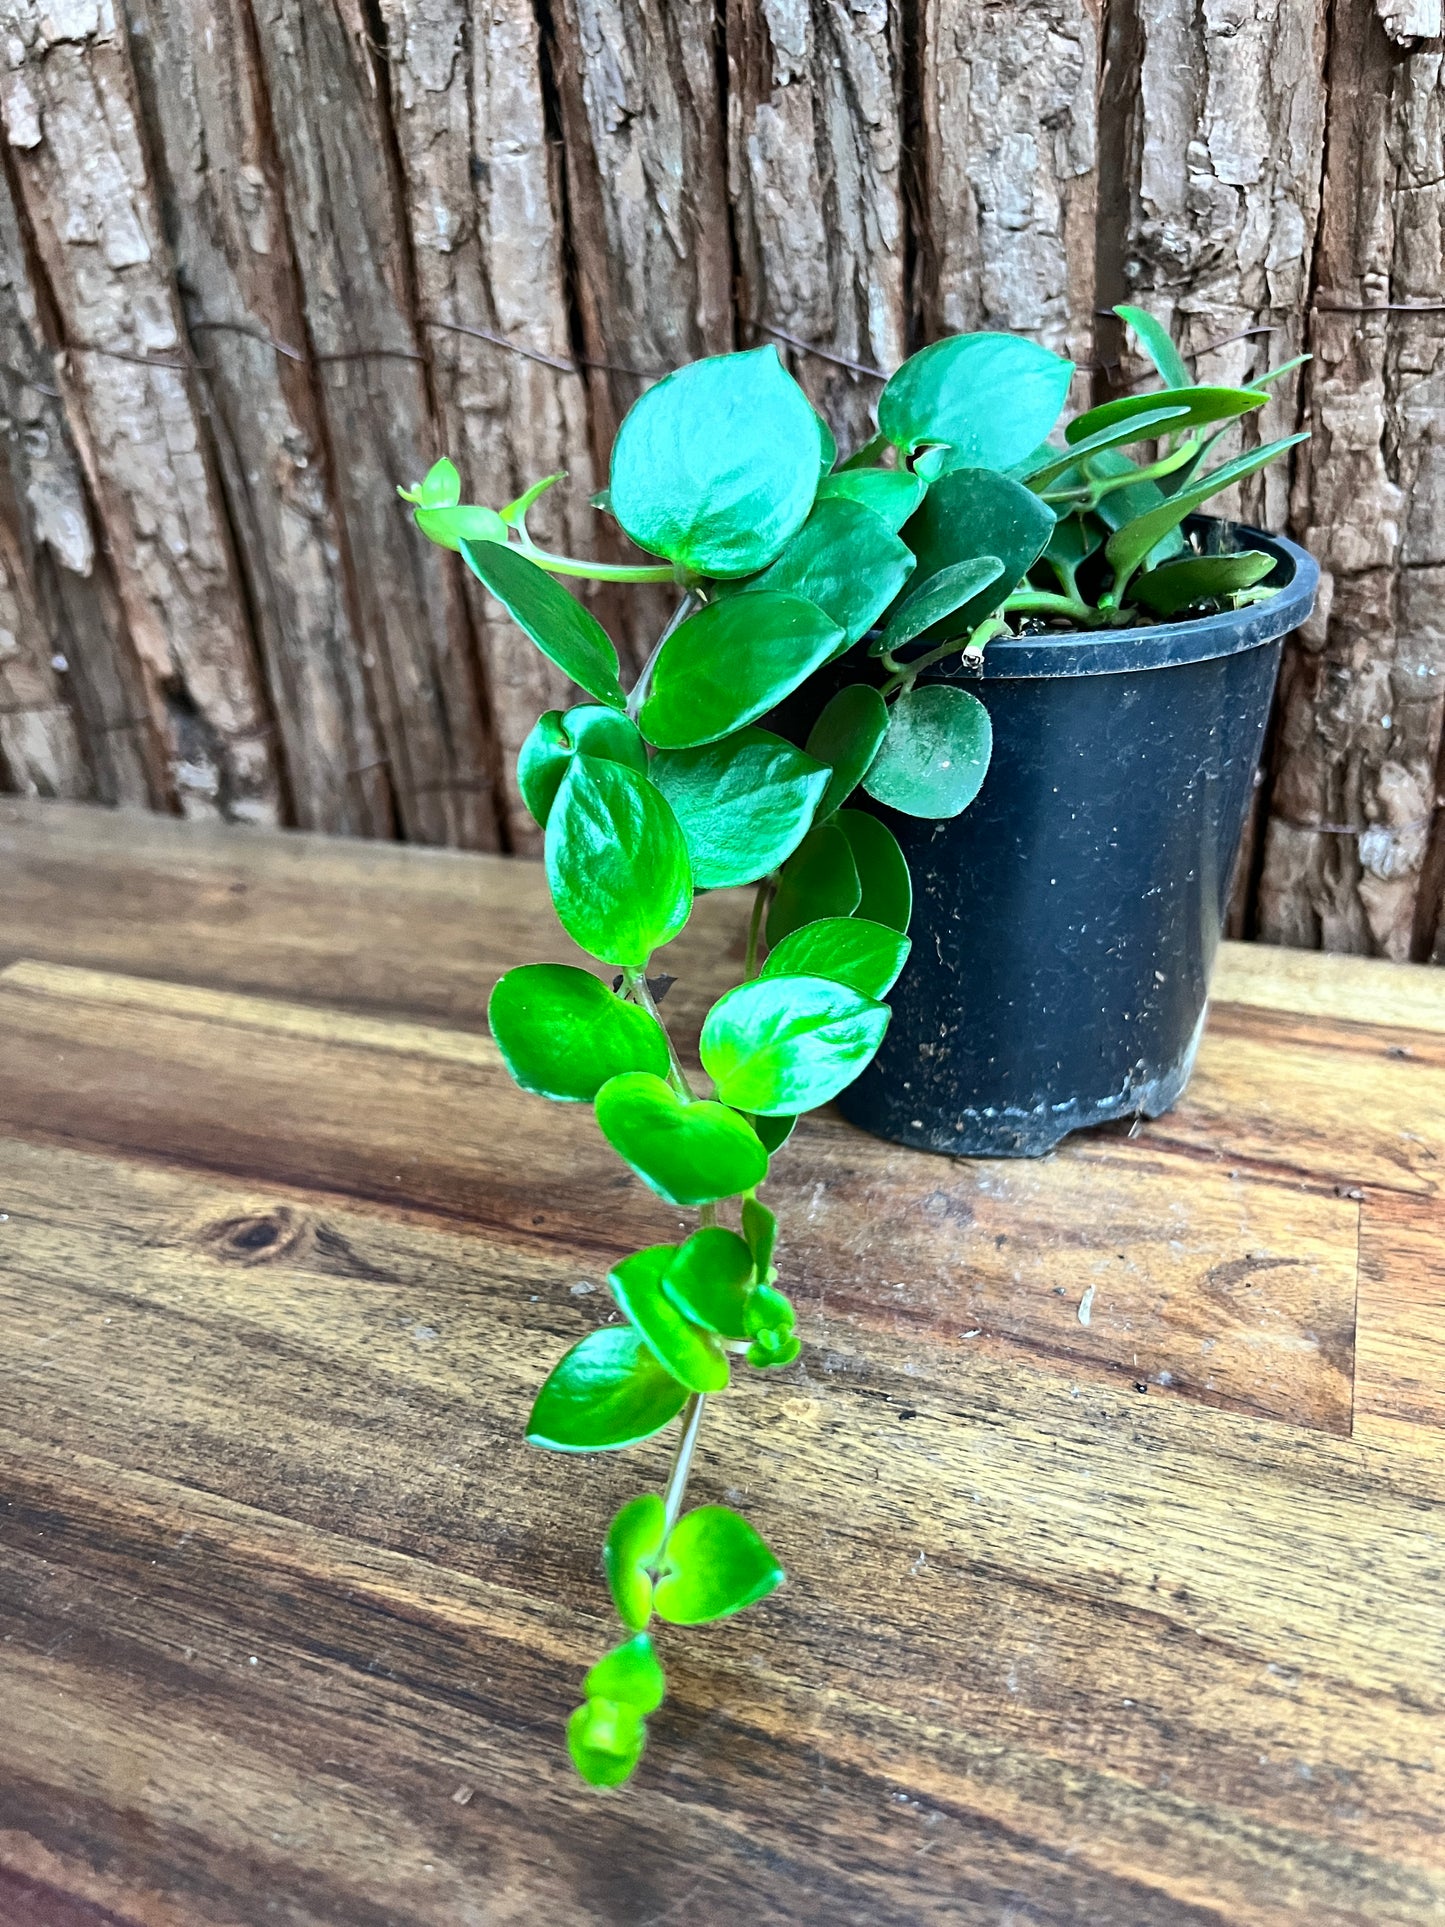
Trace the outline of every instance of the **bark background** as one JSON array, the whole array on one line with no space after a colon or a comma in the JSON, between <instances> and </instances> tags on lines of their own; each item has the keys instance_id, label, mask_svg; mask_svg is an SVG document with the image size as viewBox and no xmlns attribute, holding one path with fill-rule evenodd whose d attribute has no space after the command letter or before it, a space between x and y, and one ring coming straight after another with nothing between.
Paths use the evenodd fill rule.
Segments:
<instances>
[{"instance_id":1,"label":"bark background","mask_svg":"<svg viewBox=\"0 0 1445 1927\"><path fill-rule=\"evenodd\" d=\"M1022 329L1080 362L1079 400L1139 378L1105 309L1127 296L1169 321L1205 375L1233 380L1305 349L1315 357L1250 432L1314 431L1292 466L1259 479L1240 506L1307 539L1327 571L1319 613L1290 649L1235 904L1235 929L1274 941L1445 961L1445 28L1437 0L360 0L0 0L0 788L525 853L537 847L511 769L534 714L567 691L455 563L416 538L391 489L449 451L477 499L498 503L555 468L570 474L536 511L551 544L606 555L611 536L589 507L619 418L648 378L693 356L772 339L848 447L867 437L880 371L945 330ZM594 604L635 663L659 614L657 603L597 590Z\"/></svg>"}]
</instances>

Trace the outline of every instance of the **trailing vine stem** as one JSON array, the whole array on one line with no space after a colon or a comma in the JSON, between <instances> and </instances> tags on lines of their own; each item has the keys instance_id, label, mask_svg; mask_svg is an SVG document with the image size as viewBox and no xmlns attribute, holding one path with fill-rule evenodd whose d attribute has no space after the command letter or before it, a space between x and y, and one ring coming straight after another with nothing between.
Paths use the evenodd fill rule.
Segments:
<instances>
[{"instance_id":1,"label":"trailing vine stem","mask_svg":"<svg viewBox=\"0 0 1445 1927\"><path fill-rule=\"evenodd\" d=\"M696 1444L706 1403L706 1394L693 1393L684 1408L682 1432L677 1445L664 1494L664 1539L671 1531L681 1514Z\"/></svg>"}]
</instances>

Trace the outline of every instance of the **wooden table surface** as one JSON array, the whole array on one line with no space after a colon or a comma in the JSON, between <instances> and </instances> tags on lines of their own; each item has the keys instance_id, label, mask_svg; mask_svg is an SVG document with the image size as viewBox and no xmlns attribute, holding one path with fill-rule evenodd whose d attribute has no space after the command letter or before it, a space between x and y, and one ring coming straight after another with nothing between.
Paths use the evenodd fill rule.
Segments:
<instances>
[{"instance_id":1,"label":"wooden table surface","mask_svg":"<svg viewBox=\"0 0 1445 1927\"><path fill-rule=\"evenodd\" d=\"M1045 1162L961 1162L889 1148L824 1115L776 1161L785 1271L807 1346L788 1373L749 1379L707 1414L693 1493L739 1500L785 1560L790 1584L739 1621L665 1636L673 1692L632 1789L597 1795L574 1781L559 1728L610 1628L597 1548L614 1505L660 1477L668 1447L564 1460L521 1443L531 1392L556 1355L603 1317L610 1260L679 1222L606 1152L584 1107L550 1107L511 1088L482 1022L489 983L511 962L567 954L534 867L386 846L263 835L0 801L0 1921L34 1927L335 1923L335 1927L783 1927L997 1923L999 1927L1374 1927L1445 1920L1445 1208L1445 972L1230 947L1192 1089L1171 1117L1081 1138ZM694 1022L742 950L738 900L715 897L678 947L676 1004Z\"/></svg>"}]
</instances>

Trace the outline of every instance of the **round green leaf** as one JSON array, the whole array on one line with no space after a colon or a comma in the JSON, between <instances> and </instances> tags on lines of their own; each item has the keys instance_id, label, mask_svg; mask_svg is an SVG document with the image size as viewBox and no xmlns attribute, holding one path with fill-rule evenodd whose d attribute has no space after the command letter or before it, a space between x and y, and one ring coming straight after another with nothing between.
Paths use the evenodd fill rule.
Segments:
<instances>
[{"instance_id":1,"label":"round green leaf","mask_svg":"<svg viewBox=\"0 0 1445 1927\"><path fill-rule=\"evenodd\" d=\"M564 929L580 947L606 963L636 968L685 925L692 906L692 884L684 836L668 803L648 779L621 764L579 754L573 758L547 820L544 862L555 909Z\"/></svg>"},{"instance_id":2,"label":"round green leaf","mask_svg":"<svg viewBox=\"0 0 1445 1927\"><path fill-rule=\"evenodd\" d=\"M589 1671L584 1682L584 1692L591 1698L604 1698L630 1706L644 1716L657 1710L665 1699L666 1681L651 1640L645 1632L638 1632L634 1637L611 1650Z\"/></svg>"},{"instance_id":3,"label":"round green leaf","mask_svg":"<svg viewBox=\"0 0 1445 1927\"><path fill-rule=\"evenodd\" d=\"M599 1697L577 1708L570 1717L566 1728L569 1753L581 1778L591 1786L610 1787L622 1784L631 1776L642 1756L646 1741L646 1722L633 1706Z\"/></svg>"},{"instance_id":4,"label":"round green leaf","mask_svg":"<svg viewBox=\"0 0 1445 1927\"><path fill-rule=\"evenodd\" d=\"M1004 573L1004 565L997 556L983 555L946 566L930 576L893 611L872 652L894 651L983 598L983 593L998 584Z\"/></svg>"},{"instance_id":5,"label":"round green leaf","mask_svg":"<svg viewBox=\"0 0 1445 1927\"><path fill-rule=\"evenodd\" d=\"M686 841L695 887L707 889L750 883L770 873L792 853L807 832L830 780L828 768L778 737L759 728L747 728L718 742L688 749L659 751L651 765L651 779L671 804Z\"/></svg>"},{"instance_id":6,"label":"round green leaf","mask_svg":"<svg viewBox=\"0 0 1445 1927\"><path fill-rule=\"evenodd\" d=\"M743 1235L749 1247L758 1277L766 1282L771 1269L778 1231L777 1219L770 1209L754 1198L746 1198L740 1210Z\"/></svg>"},{"instance_id":7,"label":"round green leaf","mask_svg":"<svg viewBox=\"0 0 1445 1927\"><path fill-rule=\"evenodd\" d=\"M986 775L992 751L992 725L987 709L974 695L949 683L918 685L895 701L885 742L865 782L865 789L877 800L905 814L932 819L952 818L962 812L977 796Z\"/></svg>"},{"instance_id":8,"label":"round green leaf","mask_svg":"<svg viewBox=\"0 0 1445 1927\"><path fill-rule=\"evenodd\" d=\"M685 748L712 742L753 721L776 705L831 656L843 639L843 631L816 605L802 597L760 592L714 601L683 621L663 644L655 662L649 691L638 718L643 735L658 748Z\"/></svg>"},{"instance_id":9,"label":"round green leaf","mask_svg":"<svg viewBox=\"0 0 1445 1927\"><path fill-rule=\"evenodd\" d=\"M793 929L823 917L846 916L858 908L862 894L857 865L848 839L833 821L815 827L783 867L777 890L767 916L766 934L769 945L777 945Z\"/></svg>"},{"instance_id":10,"label":"round green leaf","mask_svg":"<svg viewBox=\"0 0 1445 1927\"><path fill-rule=\"evenodd\" d=\"M701 1624L730 1615L765 1597L784 1581L784 1572L766 1543L744 1519L727 1507L709 1504L684 1514L668 1539L654 1593L654 1607L660 1617L672 1624Z\"/></svg>"},{"instance_id":11,"label":"round green leaf","mask_svg":"<svg viewBox=\"0 0 1445 1927\"><path fill-rule=\"evenodd\" d=\"M618 1615L630 1631L645 1628L652 1613L652 1572L662 1550L667 1527L664 1501L655 1493L644 1493L625 1503L613 1517L603 1547L604 1570ZM607 1697L626 1700L626 1694L610 1693ZM585 1690L594 1692L590 1675Z\"/></svg>"},{"instance_id":12,"label":"round green leaf","mask_svg":"<svg viewBox=\"0 0 1445 1927\"><path fill-rule=\"evenodd\" d=\"M929 642L967 634L996 610L1042 552L1053 530L1055 519L1051 508L1022 483L984 469L960 467L932 485L919 512L908 525L904 535L918 557L918 569L912 581L909 601L925 592L932 578L953 565L997 558L1002 567L975 596L959 604L934 629L922 632Z\"/></svg>"},{"instance_id":13,"label":"round green leaf","mask_svg":"<svg viewBox=\"0 0 1445 1927\"><path fill-rule=\"evenodd\" d=\"M539 1391L527 1423L527 1442L553 1450L575 1452L618 1449L652 1436L677 1416L688 1393L659 1363L630 1324L594 1330L560 1360Z\"/></svg>"},{"instance_id":14,"label":"round green leaf","mask_svg":"<svg viewBox=\"0 0 1445 1927\"><path fill-rule=\"evenodd\" d=\"M841 810L833 820L848 840L860 882L860 901L856 909L859 916L905 933L911 917L912 889L907 863L892 831L875 816L859 810Z\"/></svg>"},{"instance_id":15,"label":"round green leaf","mask_svg":"<svg viewBox=\"0 0 1445 1927\"><path fill-rule=\"evenodd\" d=\"M905 453L927 443L948 444L961 459L978 468L1005 469L1022 459L1047 438L1065 402L1074 366L1025 338L1001 333L980 333L951 337L913 354L890 378L879 399L879 429Z\"/></svg>"},{"instance_id":16,"label":"round green leaf","mask_svg":"<svg viewBox=\"0 0 1445 1927\"><path fill-rule=\"evenodd\" d=\"M509 1071L521 1088L557 1100L591 1102L608 1079L628 1071L645 1071L665 1078L670 1061L665 1034L654 1016L619 997L591 974L572 965L539 964L516 967L498 980L488 1004L489 1025Z\"/></svg>"},{"instance_id":17,"label":"round green leaf","mask_svg":"<svg viewBox=\"0 0 1445 1927\"><path fill-rule=\"evenodd\" d=\"M450 505L435 507L418 507L413 514L417 528L432 542L453 552L460 552L464 541L486 544L504 544L508 538L507 526L496 511L482 505Z\"/></svg>"},{"instance_id":18,"label":"round green leaf","mask_svg":"<svg viewBox=\"0 0 1445 1927\"><path fill-rule=\"evenodd\" d=\"M573 752L620 764L642 774L648 771L648 756L646 746L636 726L629 717L606 705L586 704L574 706L565 713L563 725Z\"/></svg>"},{"instance_id":19,"label":"round green leaf","mask_svg":"<svg viewBox=\"0 0 1445 1927\"><path fill-rule=\"evenodd\" d=\"M832 771L817 814L820 821L842 806L867 772L888 728L887 708L878 690L866 684L853 684L837 692L826 705L807 738L807 753Z\"/></svg>"},{"instance_id":20,"label":"round green leaf","mask_svg":"<svg viewBox=\"0 0 1445 1927\"><path fill-rule=\"evenodd\" d=\"M640 397L623 421L613 449L609 492L611 511L634 543L700 575L723 578L750 574L769 563L808 517L820 475L823 451L819 418L771 347L695 361L662 379Z\"/></svg>"},{"instance_id":21,"label":"round green leaf","mask_svg":"<svg viewBox=\"0 0 1445 1927\"><path fill-rule=\"evenodd\" d=\"M881 999L897 980L911 948L908 938L892 928L858 917L823 919L796 929L769 953L761 974L763 978L780 975L821 977L845 986L868 998Z\"/></svg>"},{"instance_id":22,"label":"round green leaf","mask_svg":"<svg viewBox=\"0 0 1445 1927\"><path fill-rule=\"evenodd\" d=\"M752 1189L766 1177L768 1154L748 1121L721 1103L683 1098L662 1080L645 1072L614 1077L598 1094L595 1105L599 1126L612 1147L650 1187L670 1203L692 1208Z\"/></svg>"},{"instance_id":23,"label":"round green leaf","mask_svg":"<svg viewBox=\"0 0 1445 1927\"><path fill-rule=\"evenodd\" d=\"M830 475L818 486L818 501L844 498L858 502L878 515L893 532L897 533L921 503L927 484L908 469L864 468L844 469Z\"/></svg>"},{"instance_id":24,"label":"round green leaf","mask_svg":"<svg viewBox=\"0 0 1445 1927\"><path fill-rule=\"evenodd\" d=\"M852 1082L876 1052L890 1017L886 1006L829 980L812 977L763 977L729 991L713 1005L704 1023L700 1045L701 1060L724 1102L753 1113L787 1116L826 1103Z\"/></svg>"},{"instance_id":25,"label":"round green leaf","mask_svg":"<svg viewBox=\"0 0 1445 1927\"><path fill-rule=\"evenodd\" d=\"M863 503L843 498L820 499L803 526L768 568L742 586L744 594L771 592L802 596L817 605L844 632L838 650L862 638L895 599L915 567L913 554L886 523Z\"/></svg>"},{"instance_id":26,"label":"round green leaf","mask_svg":"<svg viewBox=\"0 0 1445 1927\"><path fill-rule=\"evenodd\" d=\"M1226 598L1259 584L1275 567L1275 557L1260 551L1242 551L1231 554L1181 558L1136 576L1130 588L1130 599L1163 616L1171 617L1198 603Z\"/></svg>"},{"instance_id":27,"label":"round green leaf","mask_svg":"<svg viewBox=\"0 0 1445 1927\"><path fill-rule=\"evenodd\" d=\"M618 661L615 648L600 623L549 574L515 548L498 541L462 540L461 553L471 569L549 660L596 700L620 710L627 705L618 677Z\"/></svg>"},{"instance_id":28,"label":"round green leaf","mask_svg":"<svg viewBox=\"0 0 1445 1927\"><path fill-rule=\"evenodd\" d=\"M729 1378L727 1360L716 1340L696 1327L662 1291L662 1278L679 1248L670 1244L646 1248L619 1262L607 1280L617 1304L640 1333L660 1364L691 1392L713 1392L725 1389Z\"/></svg>"},{"instance_id":29,"label":"round green leaf","mask_svg":"<svg viewBox=\"0 0 1445 1927\"><path fill-rule=\"evenodd\" d=\"M544 828L573 753L563 722L562 711L550 710L540 715L518 752L517 771L518 787L525 805L535 821Z\"/></svg>"},{"instance_id":30,"label":"round green leaf","mask_svg":"<svg viewBox=\"0 0 1445 1927\"><path fill-rule=\"evenodd\" d=\"M753 1257L747 1243L733 1231L716 1225L700 1228L677 1249L661 1278L664 1295L692 1322L729 1340L747 1337L744 1316L753 1274Z\"/></svg>"}]
</instances>

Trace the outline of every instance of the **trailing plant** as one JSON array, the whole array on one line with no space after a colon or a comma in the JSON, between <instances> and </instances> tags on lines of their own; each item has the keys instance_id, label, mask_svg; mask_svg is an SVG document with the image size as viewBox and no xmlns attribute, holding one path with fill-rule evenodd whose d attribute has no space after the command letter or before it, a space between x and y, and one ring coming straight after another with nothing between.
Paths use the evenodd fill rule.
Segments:
<instances>
[{"instance_id":1,"label":"trailing plant","mask_svg":"<svg viewBox=\"0 0 1445 1927\"><path fill-rule=\"evenodd\" d=\"M531 1443L564 1453L619 1449L678 1426L666 1487L631 1498L611 1522L601 1556L623 1638L588 1671L566 1738L584 1779L615 1786L632 1774L666 1687L652 1627L715 1622L768 1596L784 1573L759 1532L727 1505L685 1506L703 1410L741 1368L777 1371L799 1355L793 1306L778 1285L777 1220L758 1195L799 1114L834 1099L873 1058L890 1017L885 1000L908 956L910 877L893 833L854 793L920 817L953 817L977 796L992 751L988 711L969 691L919 674L1022 623L1109 627L1261 594L1268 555L1198 553L1185 519L1203 501L1282 453L1298 436L1207 467L1218 434L1266 399L1262 382L1235 389L1194 385L1167 336L1149 317L1125 309L1166 386L1090 409L1049 444L1074 369L1032 342L994 334L954 337L915 354L883 388L875 440L840 464L831 434L770 347L693 363L649 388L621 424L601 505L652 562L600 564L543 550L527 532L527 512L555 475L500 509L462 503L459 474L445 459L403 494L428 538L456 551L531 640L590 700L540 717L517 760L520 796L544 832L545 870L561 926L611 977L564 964L523 964L496 984L488 1019L507 1068L525 1091L587 1105L616 1154L666 1203L699 1213L691 1235L620 1256L607 1280L623 1321L590 1332L559 1361L537 1395L526 1430ZM701 1077L683 1063L659 1010L652 960L685 927L698 891L746 885L755 889L742 981L714 1003L701 1029ZM677 585L679 606L629 691L611 638L558 577ZM843 657L800 745L766 725L780 704ZM1143 462L1121 452L1148 440L1156 450Z\"/></svg>"}]
</instances>

